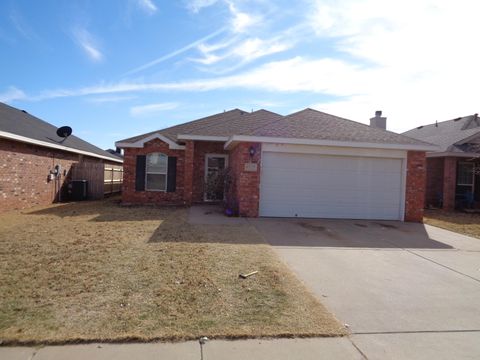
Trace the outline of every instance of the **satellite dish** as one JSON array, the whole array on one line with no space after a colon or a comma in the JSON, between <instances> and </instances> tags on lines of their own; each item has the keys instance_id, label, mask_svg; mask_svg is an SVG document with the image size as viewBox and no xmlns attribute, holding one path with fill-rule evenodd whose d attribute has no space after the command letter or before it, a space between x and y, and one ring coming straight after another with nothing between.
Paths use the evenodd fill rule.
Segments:
<instances>
[{"instance_id":1,"label":"satellite dish","mask_svg":"<svg viewBox=\"0 0 480 360\"><path fill-rule=\"evenodd\" d=\"M63 126L59 128L58 128L56 132L56 134L60 137L61 137L65 139L72 134L72 128L68 126Z\"/></svg>"}]
</instances>

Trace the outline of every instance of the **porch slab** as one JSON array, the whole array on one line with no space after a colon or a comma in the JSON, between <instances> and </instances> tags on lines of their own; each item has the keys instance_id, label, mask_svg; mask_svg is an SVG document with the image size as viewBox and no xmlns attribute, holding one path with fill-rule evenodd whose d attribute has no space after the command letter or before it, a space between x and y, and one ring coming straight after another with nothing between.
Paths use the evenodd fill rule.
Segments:
<instances>
[{"instance_id":1,"label":"porch slab","mask_svg":"<svg viewBox=\"0 0 480 360\"><path fill-rule=\"evenodd\" d=\"M203 204L199 205L194 205L189 208L188 221L190 224L205 225L242 225L247 224L247 219L240 217L229 217L224 214L222 206L218 204Z\"/></svg>"}]
</instances>

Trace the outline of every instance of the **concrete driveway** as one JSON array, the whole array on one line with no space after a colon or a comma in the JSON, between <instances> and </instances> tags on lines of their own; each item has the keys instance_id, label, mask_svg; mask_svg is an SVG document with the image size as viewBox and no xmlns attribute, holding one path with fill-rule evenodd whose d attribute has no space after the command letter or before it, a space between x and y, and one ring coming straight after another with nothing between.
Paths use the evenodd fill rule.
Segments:
<instances>
[{"instance_id":1,"label":"concrete driveway","mask_svg":"<svg viewBox=\"0 0 480 360\"><path fill-rule=\"evenodd\" d=\"M284 260L304 282L338 318L343 323L348 324L352 333L350 340L367 359L480 359L480 240L425 225L396 222L373 221L281 219L259 219L251 221Z\"/></svg>"}]
</instances>

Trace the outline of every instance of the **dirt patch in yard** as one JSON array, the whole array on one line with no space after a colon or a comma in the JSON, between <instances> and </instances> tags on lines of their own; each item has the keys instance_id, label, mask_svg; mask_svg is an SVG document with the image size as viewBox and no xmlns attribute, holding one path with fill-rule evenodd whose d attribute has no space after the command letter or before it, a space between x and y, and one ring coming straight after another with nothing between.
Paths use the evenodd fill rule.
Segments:
<instances>
[{"instance_id":1,"label":"dirt patch in yard","mask_svg":"<svg viewBox=\"0 0 480 360\"><path fill-rule=\"evenodd\" d=\"M450 212L439 210L425 210L424 223L442 228L470 236L480 238L480 214L476 213Z\"/></svg>"},{"instance_id":2,"label":"dirt patch in yard","mask_svg":"<svg viewBox=\"0 0 480 360\"><path fill-rule=\"evenodd\" d=\"M5 344L46 344L91 341L125 341L184 340L205 336L221 338L336 336L346 334L345 330L335 319L286 267L253 227L246 225L191 225L186 220L186 208L122 207L116 199L104 201L57 205L30 211L8 213L0 216L0 340ZM240 279L238 273L260 271L247 279Z\"/></svg>"}]
</instances>

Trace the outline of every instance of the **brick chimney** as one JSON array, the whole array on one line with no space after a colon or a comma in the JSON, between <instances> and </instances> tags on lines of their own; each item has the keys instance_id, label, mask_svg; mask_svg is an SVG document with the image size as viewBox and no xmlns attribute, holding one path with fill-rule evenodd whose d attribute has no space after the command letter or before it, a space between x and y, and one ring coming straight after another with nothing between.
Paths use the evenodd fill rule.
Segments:
<instances>
[{"instance_id":1,"label":"brick chimney","mask_svg":"<svg viewBox=\"0 0 480 360\"><path fill-rule=\"evenodd\" d=\"M382 117L382 111L376 111L375 113L375 117L371 118L370 121L370 126L372 127L376 127L381 129L386 130L386 117Z\"/></svg>"}]
</instances>

